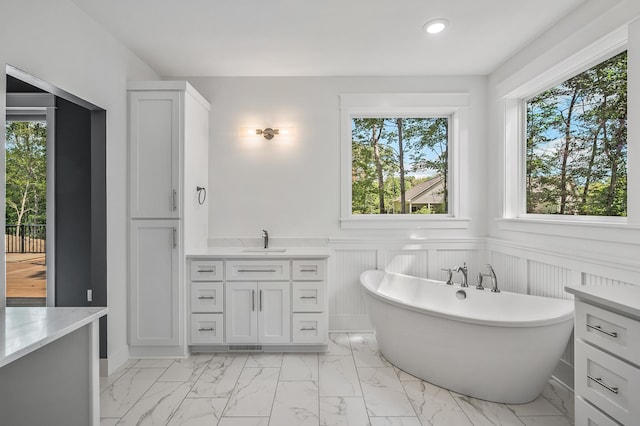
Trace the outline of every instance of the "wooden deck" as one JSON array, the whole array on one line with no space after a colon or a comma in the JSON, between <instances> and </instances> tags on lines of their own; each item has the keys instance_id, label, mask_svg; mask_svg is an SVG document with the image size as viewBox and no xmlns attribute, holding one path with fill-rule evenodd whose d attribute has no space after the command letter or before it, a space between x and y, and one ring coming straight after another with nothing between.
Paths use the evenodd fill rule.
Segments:
<instances>
[{"instance_id":1,"label":"wooden deck","mask_svg":"<svg viewBox=\"0 0 640 426\"><path fill-rule=\"evenodd\" d=\"M45 253L28 253L24 254L16 253L6 253L6 297L23 299L32 298L46 298L46 278Z\"/></svg>"}]
</instances>

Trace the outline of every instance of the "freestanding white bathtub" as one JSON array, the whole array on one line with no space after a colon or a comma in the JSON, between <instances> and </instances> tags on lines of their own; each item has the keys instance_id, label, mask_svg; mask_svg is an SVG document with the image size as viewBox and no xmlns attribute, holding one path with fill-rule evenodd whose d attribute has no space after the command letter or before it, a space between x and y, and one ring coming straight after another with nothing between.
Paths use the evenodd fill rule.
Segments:
<instances>
[{"instance_id":1,"label":"freestanding white bathtub","mask_svg":"<svg viewBox=\"0 0 640 426\"><path fill-rule=\"evenodd\" d=\"M473 286L462 288L458 285L447 285L443 282L374 270L361 273L360 282L366 293L367 304L380 349L385 358L399 368L421 379L459 393L486 400L504 403L526 403L535 399L548 381L569 339L573 326L573 301L525 295L507 292L493 293L488 289L478 290Z\"/></svg>"}]
</instances>

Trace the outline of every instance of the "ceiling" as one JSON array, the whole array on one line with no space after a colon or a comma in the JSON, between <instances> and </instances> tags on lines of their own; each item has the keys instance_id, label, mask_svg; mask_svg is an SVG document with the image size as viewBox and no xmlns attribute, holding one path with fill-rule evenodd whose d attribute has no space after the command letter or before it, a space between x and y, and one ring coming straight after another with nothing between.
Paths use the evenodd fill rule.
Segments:
<instances>
[{"instance_id":1,"label":"ceiling","mask_svg":"<svg viewBox=\"0 0 640 426\"><path fill-rule=\"evenodd\" d=\"M164 77L229 76L397 76L420 75L486 75L586 0L199 0L71 0ZM421 29L425 22L435 18L445 18L451 23L445 31L437 35L428 35Z\"/></svg>"}]
</instances>

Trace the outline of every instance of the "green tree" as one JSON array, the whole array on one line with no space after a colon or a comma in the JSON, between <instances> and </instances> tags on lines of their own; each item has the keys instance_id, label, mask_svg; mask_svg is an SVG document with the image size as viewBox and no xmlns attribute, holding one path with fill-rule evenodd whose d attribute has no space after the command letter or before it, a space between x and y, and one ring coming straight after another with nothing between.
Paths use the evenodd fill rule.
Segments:
<instances>
[{"instance_id":1,"label":"green tree","mask_svg":"<svg viewBox=\"0 0 640 426\"><path fill-rule=\"evenodd\" d=\"M20 225L28 222L35 223L46 223L46 122L15 122L6 123L6 223L19 225L16 228L16 237L19 237Z\"/></svg>"}]
</instances>

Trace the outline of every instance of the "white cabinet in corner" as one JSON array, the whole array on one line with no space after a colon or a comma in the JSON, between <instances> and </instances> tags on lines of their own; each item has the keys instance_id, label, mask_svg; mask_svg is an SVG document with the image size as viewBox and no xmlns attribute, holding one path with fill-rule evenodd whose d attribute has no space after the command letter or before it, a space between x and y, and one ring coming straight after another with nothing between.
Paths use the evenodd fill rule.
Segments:
<instances>
[{"instance_id":1,"label":"white cabinet in corner","mask_svg":"<svg viewBox=\"0 0 640 426\"><path fill-rule=\"evenodd\" d=\"M186 81L137 81L128 83L129 201L129 266L130 276L129 333L130 355L135 357L182 356L186 355L190 319L185 320L185 308L190 296L184 289L184 251L206 246L208 227L208 202L198 203L196 187L206 186L208 181L209 103Z\"/></svg>"}]
</instances>

